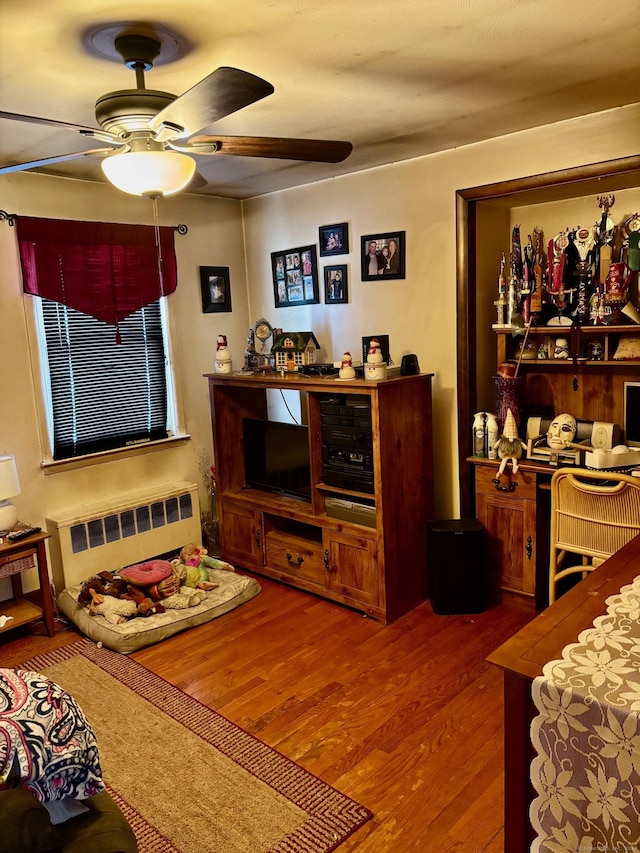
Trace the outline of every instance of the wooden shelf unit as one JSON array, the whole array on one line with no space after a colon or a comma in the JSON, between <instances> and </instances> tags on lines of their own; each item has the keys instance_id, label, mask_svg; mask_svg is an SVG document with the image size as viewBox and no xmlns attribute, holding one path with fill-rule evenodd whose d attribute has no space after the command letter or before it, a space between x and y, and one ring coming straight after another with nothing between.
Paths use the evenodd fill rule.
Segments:
<instances>
[{"instance_id":1,"label":"wooden shelf unit","mask_svg":"<svg viewBox=\"0 0 640 853\"><path fill-rule=\"evenodd\" d=\"M427 521L433 518L434 504L431 373L376 381L358 379L346 382L288 374L273 373L244 375L208 374L222 557L236 565L361 610L382 623L391 622L427 599ZM306 396L310 456L311 494L309 502L245 486L242 418L267 418L267 389L292 389ZM321 401L342 394L366 397L371 404L374 494L323 483ZM362 498L375 503L373 526L338 519L326 514L326 498L331 495L348 500Z\"/></svg>"},{"instance_id":2,"label":"wooden shelf unit","mask_svg":"<svg viewBox=\"0 0 640 853\"><path fill-rule=\"evenodd\" d=\"M12 585L13 598L5 601L0 601L0 616L12 617L0 630L0 634L33 621L42 620L49 636L55 636L54 611L45 545L45 541L51 537L49 533L39 532L27 538L14 542L5 539L0 545L0 577L9 577ZM26 597L22 587L21 573L37 565L40 589ZM36 599L36 604L31 598Z\"/></svg>"},{"instance_id":3,"label":"wooden shelf unit","mask_svg":"<svg viewBox=\"0 0 640 853\"><path fill-rule=\"evenodd\" d=\"M510 328L495 328L498 266L502 250L508 258L513 222L526 222L523 243L536 226L543 229L545 245L561 228L578 223L590 225L598 219L597 195L615 193L618 199L612 211L618 223L634 212L640 201L640 156L459 191L458 195L458 380L461 517L477 517L487 529L488 559L492 564L495 589L521 594L541 609L548 603L546 589L548 566L548 495L544 490L554 469L523 461L519 473L513 476L509 464L498 489L493 483L499 463L472 456L471 427L475 411L496 411L494 376L500 363L517 359L522 336L513 336ZM521 359L518 370L522 436L528 416L551 416L565 411L580 419L624 424L624 382L638 381L640 362L613 359L622 336L640 337L640 325L581 326L579 333L580 349L568 359ZM531 326L528 335L537 352L540 341L550 343L563 336L572 346L571 326ZM603 360L591 360L584 357L592 340L602 343ZM634 303L639 298L636 280L628 294Z\"/></svg>"}]
</instances>

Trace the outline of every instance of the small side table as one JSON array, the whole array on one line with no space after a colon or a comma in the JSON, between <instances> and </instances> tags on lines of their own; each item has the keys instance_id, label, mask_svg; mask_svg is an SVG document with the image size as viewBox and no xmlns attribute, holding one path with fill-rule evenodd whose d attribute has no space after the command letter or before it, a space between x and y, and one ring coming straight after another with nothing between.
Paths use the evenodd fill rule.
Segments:
<instances>
[{"instance_id":1,"label":"small side table","mask_svg":"<svg viewBox=\"0 0 640 853\"><path fill-rule=\"evenodd\" d=\"M39 532L17 542L11 542L6 539L0 545L0 578L11 577L13 598L5 601L0 601L0 616L13 616L0 630L0 634L24 624L41 619L43 619L48 636L55 636L54 611L45 545L46 539L50 538L50 533ZM40 588L34 596L39 602L39 606L26 598L23 591L21 573L37 564Z\"/></svg>"}]
</instances>

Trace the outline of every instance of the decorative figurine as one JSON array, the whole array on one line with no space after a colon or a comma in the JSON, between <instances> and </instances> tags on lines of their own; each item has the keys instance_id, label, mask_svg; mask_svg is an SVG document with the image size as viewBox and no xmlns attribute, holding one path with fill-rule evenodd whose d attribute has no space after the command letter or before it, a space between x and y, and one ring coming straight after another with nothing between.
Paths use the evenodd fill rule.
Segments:
<instances>
[{"instance_id":1,"label":"decorative figurine","mask_svg":"<svg viewBox=\"0 0 640 853\"><path fill-rule=\"evenodd\" d=\"M589 359L595 361L601 361L603 358L603 351L602 344L598 341L593 341L589 343L588 354Z\"/></svg>"},{"instance_id":2,"label":"decorative figurine","mask_svg":"<svg viewBox=\"0 0 640 853\"><path fill-rule=\"evenodd\" d=\"M621 325L626 321L622 314L622 309L626 304L628 298L627 294L631 278L631 272L626 263L622 262L610 263L608 274L605 281L605 306L610 309L605 316L605 323L608 325Z\"/></svg>"},{"instance_id":3,"label":"decorative figurine","mask_svg":"<svg viewBox=\"0 0 640 853\"><path fill-rule=\"evenodd\" d=\"M493 413L487 412L486 415L486 432L488 452L488 458L493 459L497 459L497 449L496 444L498 440L499 430L498 428L497 415Z\"/></svg>"},{"instance_id":4,"label":"decorative figurine","mask_svg":"<svg viewBox=\"0 0 640 853\"><path fill-rule=\"evenodd\" d=\"M560 450L570 446L573 442L575 438L577 430L577 423L575 418L569 413L562 413L555 418L549 427L546 435L548 447L554 450Z\"/></svg>"},{"instance_id":5,"label":"decorative figurine","mask_svg":"<svg viewBox=\"0 0 640 853\"><path fill-rule=\"evenodd\" d=\"M367 364L378 364L383 362L383 356L379 340L373 337L370 341L368 350L367 359Z\"/></svg>"},{"instance_id":6,"label":"decorative figurine","mask_svg":"<svg viewBox=\"0 0 640 853\"><path fill-rule=\"evenodd\" d=\"M501 436L495 443L493 449L497 449L497 454L501 461L498 471L498 478L504 473L507 462L511 460L513 473L517 473L518 469L518 461L522 456L523 450L526 449L526 445L520 438L517 431L516 421L511 410L509 409L506 416L503 431Z\"/></svg>"},{"instance_id":7,"label":"decorative figurine","mask_svg":"<svg viewBox=\"0 0 640 853\"><path fill-rule=\"evenodd\" d=\"M356 372L353 366L351 353L347 351L343 354L341 364L339 371L339 379L354 379L356 376Z\"/></svg>"},{"instance_id":8,"label":"decorative figurine","mask_svg":"<svg viewBox=\"0 0 640 853\"><path fill-rule=\"evenodd\" d=\"M506 257L503 251L501 255L500 270L498 280L498 299L494 302L497 312L497 321L492 328L505 328L509 326L505 321L506 317L507 303L506 294L507 290L506 281L504 275L504 271L506 263Z\"/></svg>"},{"instance_id":9,"label":"decorative figurine","mask_svg":"<svg viewBox=\"0 0 640 853\"><path fill-rule=\"evenodd\" d=\"M250 328L248 332L244 354L243 373L250 373L254 371L256 353L254 342L254 333L253 328Z\"/></svg>"},{"instance_id":10,"label":"decorative figurine","mask_svg":"<svg viewBox=\"0 0 640 853\"><path fill-rule=\"evenodd\" d=\"M472 427L473 445L473 455L477 457L486 457L485 446L485 422L486 412L479 412L474 415L474 418Z\"/></svg>"},{"instance_id":11,"label":"decorative figurine","mask_svg":"<svg viewBox=\"0 0 640 853\"><path fill-rule=\"evenodd\" d=\"M227 336L220 333L217 338L217 344L215 364L215 372L221 374L230 374L232 371L232 359L230 351L228 347Z\"/></svg>"},{"instance_id":12,"label":"decorative figurine","mask_svg":"<svg viewBox=\"0 0 640 853\"><path fill-rule=\"evenodd\" d=\"M387 378L387 365L383 361L383 356L379 340L375 338L371 338L367 355L367 360L364 366L364 373L365 379L372 380L382 380Z\"/></svg>"},{"instance_id":13,"label":"decorative figurine","mask_svg":"<svg viewBox=\"0 0 640 853\"><path fill-rule=\"evenodd\" d=\"M555 342L555 347L553 357L558 360L567 359L569 358L569 341L565 338L557 338Z\"/></svg>"}]
</instances>

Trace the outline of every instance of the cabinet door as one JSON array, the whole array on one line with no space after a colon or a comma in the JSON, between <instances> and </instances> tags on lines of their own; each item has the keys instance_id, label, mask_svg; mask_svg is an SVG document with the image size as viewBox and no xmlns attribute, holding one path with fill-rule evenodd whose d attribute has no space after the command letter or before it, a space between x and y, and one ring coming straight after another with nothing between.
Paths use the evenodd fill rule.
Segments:
<instances>
[{"instance_id":1,"label":"cabinet door","mask_svg":"<svg viewBox=\"0 0 640 853\"><path fill-rule=\"evenodd\" d=\"M372 606L379 606L379 588L375 540L325 530L324 543L325 547L324 559L327 576L327 587L332 591Z\"/></svg>"},{"instance_id":2,"label":"cabinet door","mask_svg":"<svg viewBox=\"0 0 640 853\"><path fill-rule=\"evenodd\" d=\"M263 536L262 513L248 508L225 501L219 507L221 522L220 527L221 549L223 557L232 563L237 562L248 568L260 568L264 565L263 550Z\"/></svg>"},{"instance_id":3,"label":"cabinet door","mask_svg":"<svg viewBox=\"0 0 640 853\"><path fill-rule=\"evenodd\" d=\"M536 509L534 501L517 498L512 495L478 493L476 497L477 518L486 529L486 552L487 570L493 586L530 595L535 594L536 538Z\"/></svg>"}]
</instances>

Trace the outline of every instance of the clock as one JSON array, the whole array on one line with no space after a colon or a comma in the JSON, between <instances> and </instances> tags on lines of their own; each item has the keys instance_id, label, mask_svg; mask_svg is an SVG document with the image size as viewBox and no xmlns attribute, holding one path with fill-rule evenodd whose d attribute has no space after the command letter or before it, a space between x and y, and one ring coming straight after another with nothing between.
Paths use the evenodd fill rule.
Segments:
<instances>
[{"instance_id":1,"label":"clock","mask_svg":"<svg viewBox=\"0 0 640 853\"><path fill-rule=\"evenodd\" d=\"M273 341L274 333L273 327L270 324L265 318L260 318L254 325L253 329L254 337L259 343L256 343L256 351L262 354L270 354L271 346Z\"/></svg>"},{"instance_id":2,"label":"clock","mask_svg":"<svg viewBox=\"0 0 640 853\"><path fill-rule=\"evenodd\" d=\"M254 351L251 361L251 369L255 371L267 371L273 368L273 359L271 348L274 342L274 330L270 323L264 318L260 318L254 325L252 330L254 343Z\"/></svg>"}]
</instances>

